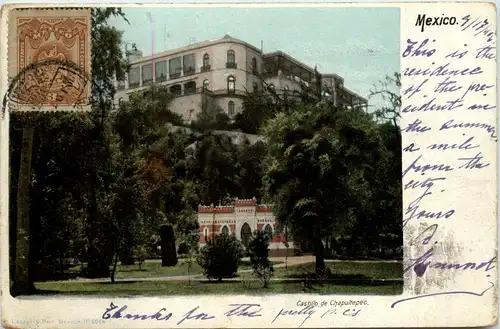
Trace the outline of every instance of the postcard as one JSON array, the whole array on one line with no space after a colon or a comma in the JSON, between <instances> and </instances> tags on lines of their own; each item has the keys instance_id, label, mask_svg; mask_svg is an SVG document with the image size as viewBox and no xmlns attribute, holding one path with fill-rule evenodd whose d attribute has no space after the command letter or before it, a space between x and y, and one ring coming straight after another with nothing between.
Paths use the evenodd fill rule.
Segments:
<instances>
[{"instance_id":1,"label":"postcard","mask_svg":"<svg viewBox=\"0 0 500 329\"><path fill-rule=\"evenodd\" d=\"M0 295L2 326L6 328L356 328L387 327L479 327L498 323L497 197L497 12L493 2L344 3L280 3L98 4L72 3L68 5L8 4L1 7L0 89L2 101L0 117Z\"/></svg>"}]
</instances>

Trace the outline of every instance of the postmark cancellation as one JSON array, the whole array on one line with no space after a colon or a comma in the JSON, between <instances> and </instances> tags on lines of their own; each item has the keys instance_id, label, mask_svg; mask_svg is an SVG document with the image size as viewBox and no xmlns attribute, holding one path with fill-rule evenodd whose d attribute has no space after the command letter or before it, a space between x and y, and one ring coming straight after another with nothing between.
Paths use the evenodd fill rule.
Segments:
<instances>
[{"instance_id":1,"label":"postmark cancellation","mask_svg":"<svg viewBox=\"0 0 500 329\"><path fill-rule=\"evenodd\" d=\"M9 11L8 39L8 66L9 82L8 91L5 99L10 111L78 111L91 109L89 103L91 87L91 9L68 9L64 8L42 9L22 9L16 8Z\"/></svg>"}]
</instances>

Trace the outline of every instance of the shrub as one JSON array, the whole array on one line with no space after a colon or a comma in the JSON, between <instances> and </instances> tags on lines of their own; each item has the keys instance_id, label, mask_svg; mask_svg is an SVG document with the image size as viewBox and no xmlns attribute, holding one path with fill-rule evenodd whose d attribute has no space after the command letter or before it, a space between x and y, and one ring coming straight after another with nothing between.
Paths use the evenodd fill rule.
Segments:
<instances>
[{"instance_id":1,"label":"shrub","mask_svg":"<svg viewBox=\"0 0 500 329\"><path fill-rule=\"evenodd\" d=\"M177 252L180 258L186 257L186 255L188 252L188 247L186 242L181 242L178 247Z\"/></svg>"},{"instance_id":2,"label":"shrub","mask_svg":"<svg viewBox=\"0 0 500 329\"><path fill-rule=\"evenodd\" d=\"M200 253L197 258L198 263L202 269L204 274L209 280L214 279L220 281L224 278L228 278L236 276L237 271L242 257L243 257L243 249L241 244L234 235L218 234L213 238L208 240L205 246L200 251Z\"/></svg>"},{"instance_id":3,"label":"shrub","mask_svg":"<svg viewBox=\"0 0 500 329\"><path fill-rule=\"evenodd\" d=\"M198 247L199 238L199 234L197 229L193 229L181 235L181 242L179 245L178 252L180 256L185 257L187 266L188 274L187 272L188 278L188 282L191 286L191 271L194 260L193 259L196 254L197 254L199 246Z\"/></svg>"},{"instance_id":4,"label":"shrub","mask_svg":"<svg viewBox=\"0 0 500 329\"><path fill-rule=\"evenodd\" d=\"M148 255L146 248L144 245L138 245L133 247L133 254L134 258L137 262L139 266L139 270L141 271L142 269L142 265L145 261L147 259Z\"/></svg>"},{"instance_id":5,"label":"shrub","mask_svg":"<svg viewBox=\"0 0 500 329\"><path fill-rule=\"evenodd\" d=\"M269 260L269 247L270 237L268 233L264 231L256 231L251 241L250 241L248 249L253 269L253 276L257 279L263 284L264 288L267 288L270 281L274 274L274 270Z\"/></svg>"}]
</instances>

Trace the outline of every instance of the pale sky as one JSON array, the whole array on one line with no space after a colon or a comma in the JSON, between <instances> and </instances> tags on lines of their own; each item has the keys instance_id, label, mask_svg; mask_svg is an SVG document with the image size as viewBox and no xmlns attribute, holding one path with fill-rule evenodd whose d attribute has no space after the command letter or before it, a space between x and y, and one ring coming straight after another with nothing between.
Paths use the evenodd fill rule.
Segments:
<instances>
[{"instance_id":1,"label":"pale sky","mask_svg":"<svg viewBox=\"0 0 500 329\"><path fill-rule=\"evenodd\" d=\"M387 76L400 71L399 52L400 28L399 8L264 8L206 7L173 8L161 7L127 7L123 9L131 25L120 19L114 19L109 22L124 32L124 41L131 44L136 43L138 48L146 55L152 54L152 36L155 35L155 52L173 49L197 42L222 38L226 33L235 38L240 39L260 48L262 40L264 53L279 50L287 53L302 62L313 68L316 64L320 73L335 73L345 78L346 87L366 97L373 85ZM154 24L149 21L147 12L151 13ZM371 105L380 104L374 100Z\"/></svg>"}]
</instances>

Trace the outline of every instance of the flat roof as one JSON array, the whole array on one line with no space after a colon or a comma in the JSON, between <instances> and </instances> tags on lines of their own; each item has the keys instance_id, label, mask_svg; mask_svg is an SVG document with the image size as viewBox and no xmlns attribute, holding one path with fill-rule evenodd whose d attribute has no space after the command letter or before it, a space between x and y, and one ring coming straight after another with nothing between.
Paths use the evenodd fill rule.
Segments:
<instances>
[{"instance_id":1,"label":"flat roof","mask_svg":"<svg viewBox=\"0 0 500 329\"><path fill-rule=\"evenodd\" d=\"M252 49L256 52L261 53L261 50L254 46L246 42L239 39L233 38L227 34L222 38L214 40L208 40L199 42L189 45L178 48L157 53L153 56L153 55L144 56L136 60L130 62L131 65L138 64L149 61L153 59L159 59L164 57L168 57L187 52L201 49L215 45L219 44L228 43L235 43L240 44Z\"/></svg>"},{"instance_id":2,"label":"flat roof","mask_svg":"<svg viewBox=\"0 0 500 329\"><path fill-rule=\"evenodd\" d=\"M311 73L315 73L315 69L300 61L288 54L279 50L267 53L262 53L260 49L242 40L234 38L227 34L225 36L219 39L211 40L206 40L182 47L157 53L153 56L153 55L144 56L134 61L131 61L130 65L138 64L150 61L154 58L159 60L164 57L168 57L187 52L201 49L215 45L225 43L235 43L243 45L253 50L258 53L262 54L263 58L267 58L281 56L300 67ZM332 77L344 81L342 77L334 73L319 73L324 77ZM367 99L343 86L342 86L344 90L353 95L366 101Z\"/></svg>"}]
</instances>

